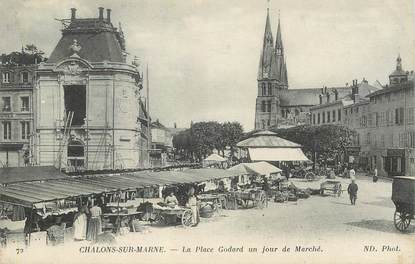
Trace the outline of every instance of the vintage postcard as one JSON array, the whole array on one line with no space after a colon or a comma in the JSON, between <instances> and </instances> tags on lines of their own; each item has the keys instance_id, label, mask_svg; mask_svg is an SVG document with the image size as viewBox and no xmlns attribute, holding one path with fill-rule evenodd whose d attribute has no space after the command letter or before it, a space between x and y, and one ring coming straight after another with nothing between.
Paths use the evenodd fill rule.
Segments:
<instances>
[{"instance_id":1,"label":"vintage postcard","mask_svg":"<svg viewBox=\"0 0 415 264\"><path fill-rule=\"evenodd\" d=\"M0 263L345 263L415 263L415 3L411 0L290 0L176 0L98 0L0 0Z\"/></svg>"}]
</instances>

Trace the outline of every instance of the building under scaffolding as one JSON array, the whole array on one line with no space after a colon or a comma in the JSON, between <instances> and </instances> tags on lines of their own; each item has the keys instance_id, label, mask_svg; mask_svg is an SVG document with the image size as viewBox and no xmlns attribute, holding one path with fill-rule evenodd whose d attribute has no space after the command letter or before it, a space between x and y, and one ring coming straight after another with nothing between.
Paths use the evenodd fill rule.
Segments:
<instances>
[{"instance_id":1,"label":"building under scaffolding","mask_svg":"<svg viewBox=\"0 0 415 264\"><path fill-rule=\"evenodd\" d=\"M46 63L41 64L38 69L37 100L35 153L38 165L50 165L70 171L148 167L148 148L150 140L148 107L142 105L140 97L140 91L142 87L142 78L136 65L126 63L125 39L121 29L115 28L111 22L111 10L107 8L107 15L104 19L104 9L99 7L99 18L80 19L76 17L76 9L71 8L71 19L62 20L64 26L62 30L62 36Z\"/></svg>"}]
</instances>

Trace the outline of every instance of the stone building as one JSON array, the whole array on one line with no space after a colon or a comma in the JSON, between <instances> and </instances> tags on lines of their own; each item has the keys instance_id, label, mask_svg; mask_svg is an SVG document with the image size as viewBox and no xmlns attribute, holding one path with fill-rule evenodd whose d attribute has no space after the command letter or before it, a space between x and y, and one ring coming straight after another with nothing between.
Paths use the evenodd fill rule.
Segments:
<instances>
[{"instance_id":1,"label":"stone building","mask_svg":"<svg viewBox=\"0 0 415 264\"><path fill-rule=\"evenodd\" d=\"M140 91L142 87L142 78L136 66L126 62L126 51L124 34L121 29L114 27L111 21L111 10L107 9L104 19L104 8L100 7L98 18L76 18L76 8L71 8L71 18L63 20L62 36L50 56L47 62L40 65L37 72L38 78L38 84L36 88L36 100L37 106L36 119L37 123L35 145L37 164L42 165L51 165L71 171L107 169L136 168L148 163L148 158L143 160L142 154L148 152L147 142L143 138L144 129L148 131L142 124L143 118L149 120L148 113L140 114Z\"/></svg>"},{"instance_id":2,"label":"stone building","mask_svg":"<svg viewBox=\"0 0 415 264\"><path fill-rule=\"evenodd\" d=\"M343 87L295 89L289 89L287 68L281 30L280 20L278 18L278 24L275 45L274 42L268 10L267 13L262 50L260 57L257 80L257 94L255 112L255 129L267 129L272 126L281 127L287 127L309 123L310 119L310 107L319 104L319 95L336 92L340 99L350 92L350 87Z\"/></svg>"},{"instance_id":3,"label":"stone building","mask_svg":"<svg viewBox=\"0 0 415 264\"><path fill-rule=\"evenodd\" d=\"M36 65L26 65L2 64L0 67L1 80L0 85L0 122L1 126L0 133L0 166L5 167L19 167L31 164L31 147L33 138L32 136L34 124L33 115L34 111L33 96L33 87L35 83L35 73Z\"/></svg>"},{"instance_id":4,"label":"stone building","mask_svg":"<svg viewBox=\"0 0 415 264\"><path fill-rule=\"evenodd\" d=\"M357 131L357 135L354 142L355 153L351 156L357 157L353 161L364 169L372 169L377 168L379 175L385 176L408 175L415 175L415 121L414 72L403 71L400 55L397 59L396 70L389 75L389 84L382 89L373 92L367 95L367 99L345 107L345 125Z\"/></svg>"},{"instance_id":5,"label":"stone building","mask_svg":"<svg viewBox=\"0 0 415 264\"><path fill-rule=\"evenodd\" d=\"M351 92L345 96L341 98L338 97L337 90L333 90L333 94L327 92L319 95L320 103L317 105L310 108L310 123L313 125L320 125L329 124L344 125L344 111L345 107L355 103L361 102L362 100L366 100L365 96L375 91L379 90L379 88L368 84L367 80L363 79L359 85L357 80L353 80L353 84L351 88Z\"/></svg>"}]
</instances>

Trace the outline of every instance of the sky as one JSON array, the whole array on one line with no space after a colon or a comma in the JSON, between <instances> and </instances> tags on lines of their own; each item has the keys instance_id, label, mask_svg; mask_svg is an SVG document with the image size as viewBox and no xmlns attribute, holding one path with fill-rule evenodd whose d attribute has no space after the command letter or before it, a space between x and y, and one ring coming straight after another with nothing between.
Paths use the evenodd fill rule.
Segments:
<instances>
[{"instance_id":1,"label":"sky","mask_svg":"<svg viewBox=\"0 0 415 264\"><path fill-rule=\"evenodd\" d=\"M269 4L266 0L120 0L114 1L56 0L0 0L0 52L5 53L20 49L23 44L33 43L49 55L59 40L61 25L56 19L70 18L70 7L77 7L77 18L98 17L98 6L112 9L112 21L116 27L120 21L126 38L127 50L131 56L137 56L145 64L149 64L150 102L150 115L170 128L176 122L178 127L188 127L191 121L239 121L247 132L254 127L255 102L257 90L257 73L264 31L267 6L269 6L272 29L275 38L279 11L288 70L289 88L316 88L326 86L338 86L365 78L371 83L377 80L386 85L388 76L395 68L397 54L401 55L404 70L415 70L415 9L413 0L271 0Z\"/></svg>"}]
</instances>

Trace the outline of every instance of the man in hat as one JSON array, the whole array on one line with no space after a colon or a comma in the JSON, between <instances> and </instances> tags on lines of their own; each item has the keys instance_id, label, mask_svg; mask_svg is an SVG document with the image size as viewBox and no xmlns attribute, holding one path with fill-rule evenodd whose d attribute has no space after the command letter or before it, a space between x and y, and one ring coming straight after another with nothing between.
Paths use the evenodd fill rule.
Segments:
<instances>
[{"instance_id":1,"label":"man in hat","mask_svg":"<svg viewBox=\"0 0 415 264\"><path fill-rule=\"evenodd\" d=\"M355 205L357 197L358 186L355 182L355 179L352 179L352 182L350 183L348 187L348 191L350 199L352 205Z\"/></svg>"}]
</instances>

